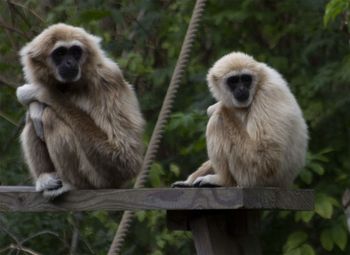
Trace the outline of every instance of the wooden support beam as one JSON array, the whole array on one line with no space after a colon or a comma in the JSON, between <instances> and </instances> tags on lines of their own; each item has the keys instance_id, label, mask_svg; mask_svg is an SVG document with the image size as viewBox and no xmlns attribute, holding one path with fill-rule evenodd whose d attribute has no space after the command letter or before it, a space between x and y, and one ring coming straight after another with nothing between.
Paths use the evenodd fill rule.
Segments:
<instances>
[{"instance_id":1,"label":"wooden support beam","mask_svg":"<svg viewBox=\"0 0 350 255\"><path fill-rule=\"evenodd\" d=\"M261 251L259 238L260 228L260 211L256 210L228 210L209 211L206 210L202 211L167 211L167 219L168 227L172 230L187 230L192 232L195 247L198 255L261 255ZM179 224L181 222L184 224Z\"/></svg>"},{"instance_id":2,"label":"wooden support beam","mask_svg":"<svg viewBox=\"0 0 350 255\"><path fill-rule=\"evenodd\" d=\"M224 210L245 208L248 209L277 209L300 210L313 210L314 198L313 190L288 190L273 188L253 188L249 189L243 188L156 188L134 189L89 190L78 190L69 192L51 201L41 195L43 194L34 191L34 187L12 186L0 186L0 212L48 212L71 211L81 211L104 210L114 211L125 210L152 210L156 209L173 210Z\"/></svg>"}]
</instances>

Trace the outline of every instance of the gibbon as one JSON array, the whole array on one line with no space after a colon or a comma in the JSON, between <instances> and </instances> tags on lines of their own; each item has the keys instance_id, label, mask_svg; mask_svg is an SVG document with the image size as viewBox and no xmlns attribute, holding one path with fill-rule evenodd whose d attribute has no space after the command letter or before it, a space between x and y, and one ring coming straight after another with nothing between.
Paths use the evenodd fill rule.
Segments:
<instances>
[{"instance_id":1,"label":"gibbon","mask_svg":"<svg viewBox=\"0 0 350 255\"><path fill-rule=\"evenodd\" d=\"M265 64L256 61L252 57L240 52L233 52L219 59L210 70L207 76L208 86L213 96L218 102L208 108L209 119L206 131L207 152L209 160L184 181L175 182L174 186L228 186L251 187L263 186L280 187L289 187L305 163L308 139L307 127L300 108L286 82L278 72Z\"/></svg>"},{"instance_id":2,"label":"gibbon","mask_svg":"<svg viewBox=\"0 0 350 255\"><path fill-rule=\"evenodd\" d=\"M90 34L81 28L63 24L57 24L49 27L25 46L20 52L23 69L27 83L17 89L17 98L23 104L29 106L29 111L26 124L21 135L21 143L24 154L25 160L35 181L36 191L43 191L44 196L55 197L69 190L79 188L114 188L119 187L132 178L139 172L143 154L142 137L144 122L133 87L125 81L122 73L117 64L107 57L100 47L100 38Z\"/></svg>"}]
</instances>

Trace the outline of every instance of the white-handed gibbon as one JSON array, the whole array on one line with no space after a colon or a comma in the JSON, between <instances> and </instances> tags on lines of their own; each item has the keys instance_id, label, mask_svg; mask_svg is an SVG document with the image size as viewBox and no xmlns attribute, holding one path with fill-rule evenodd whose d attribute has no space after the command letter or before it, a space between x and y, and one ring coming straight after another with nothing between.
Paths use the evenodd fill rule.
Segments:
<instances>
[{"instance_id":1,"label":"white-handed gibbon","mask_svg":"<svg viewBox=\"0 0 350 255\"><path fill-rule=\"evenodd\" d=\"M207 152L209 160L184 181L175 182L174 186L229 186L252 187L262 186L289 187L305 163L308 139L307 127L300 108L286 82L278 72L265 64L258 62L248 55L238 52L233 52L219 59L210 70L207 76L208 86L214 97L218 102L208 108L209 119L206 131Z\"/></svg>"},{"instance_id":2,"label":"white-handed gibbon","mask_svg":"<svg viewBox=\"0 0 350 255\"><path fill-rule=\"evenodd\" d=\"M122 73L117 64L107 57L100 47L100 38L87 33L84 29L64 24L57 24L49 27L27 44L20 52L21 60L27 84L17 88L17 98L23 104L29 106L27 121L21 136L21 143L24 154L25 160L35 181L36 191L42 191L45 196L54 197L74 188L115 188L119 187L132 178L139 172L143 154L142 137L144 122L133 87L124 80Z\"/></svg>"}]
</instances>

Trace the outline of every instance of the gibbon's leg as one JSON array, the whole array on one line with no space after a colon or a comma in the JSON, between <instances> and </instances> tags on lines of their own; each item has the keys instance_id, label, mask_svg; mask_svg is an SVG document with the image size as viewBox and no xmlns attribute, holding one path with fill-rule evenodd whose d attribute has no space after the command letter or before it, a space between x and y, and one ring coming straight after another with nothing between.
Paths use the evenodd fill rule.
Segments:
<instances>
[{"instance_id":1,"label":"gibbon's leg","mask_svg":"<svg viewBox=\"0 0 350 255\"><path fill-rule=\"evenodd\" d=\"M215 161L215 164L211 163L212 165L212 169L213 169L215 173L213 174L208 174L203 176L203 175L196 178L193 182L193 186L200 187L207 187L228 186L236 186L237 184L229 170L228 165L225 158L221 158L221 159Z\"/></svg>"},{"instance_id":2,"label":"gibbon's leg","mask_svg":"<svg viewBox=\"0 0 350 255\"><path fill-rule=\"evenodd\" d=\"M17 88L17 98L21 103L26 104L32 101L38 101L48 106L45 107L51 107L54 111L58 117L60 123L69 123L69 131L72 135L77 146L80 146L79 152L82 157L88 158L88 166L81 168L92 185L97 188L119 187L137 174L142 162L142 158L141 154L142 146L139 141L139 132L132 127L124 133L120 132L121 136L109 141L107 134L99 127L95 123L91 116L67 100L56 91L42 88L31 84L27 84ZM83 170L90 167L92 171ZM83 164L86 160L80 159ZM129 117L125 116L126 120ZM62 138L66 137L63 134ZM46 133L48 131L44 128ZM52 158L51 152L50 157Z\"/></svg>"},{"instance_id":3,"label":"gibbon's leg","mask_svg":"<svg viewBox=\"0 0 350 255\"><path fill-rule=\"evenodd\" d=\"M29 117L29 113L27 116L26 124L22 132L21 137L21 144L25 159L31 174L35 181L36 191L40 191L59 188L63 185L57 176L54 166L49 156L47 148L45 144L37 135L34 126L33 121Z\"/></svg>"},{"instance_id":4,"label":"gibbon's leg","mask_svg":"<svg viewBox=\"0 0 350 255\"><path fill-rule=\"evenodd\" d=\"M188 178L184 181L178 181L172 184L172 187L192 187L194 182L198 177L210 174L214 172L210 161L209 160L205 162L195 171L195 172L188 176Z\"/></svg>"},{"instance_id":5,"label":"gibbon's leg","mask_svg":"<svg viewBox=\"0 0 350 255\"><path fill-rule=\"evenodd\" d=\"M74 188L74 187L87 188L92 187L85 175L80 169L87 164L87 160L83 163L84 158L81 154L82 152L75 136L70 127L48 106L43 113L43 124L45 132L45 139L50 157L51 158L59 177L62 181L62 185L60 188L53 190L48 190L44 191L44 196L55 197Z\"/></svg>"}]
</instances>

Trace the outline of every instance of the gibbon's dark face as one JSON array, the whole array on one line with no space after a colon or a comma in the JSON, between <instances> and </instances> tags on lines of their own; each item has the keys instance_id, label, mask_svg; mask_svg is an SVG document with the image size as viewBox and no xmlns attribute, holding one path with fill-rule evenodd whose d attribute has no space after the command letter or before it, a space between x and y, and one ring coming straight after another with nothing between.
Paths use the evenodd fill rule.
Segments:
<instances>
[{"instance_id":1,"label":"gibbon's dark face","mask_svg":"<svg viewBox=\"0 0 350 255\"><path fill-rule=\"evenodd\" d=\"M81 72L80 67L84 51L80 45L76 45L61 45L57 47L52 51L51 56L52 61L56 70L55 71L56 78L61 82L65 83L70 82L74 82L79 80L81 75L80 74Z\"/></svg>"},{"instance_id":2,"label":"gibbon's dark face","mask_svg":"<svg viewBox=\"0 0 350 255\"><path fill-rule=\"evenodd\" d=\"M226 80L226 84L233 95L235 100L240 104L246 104L250 97L253 80L253 76L251 74L245 73L239 73L228 77Z\"/></svg>"}]
</instances>

